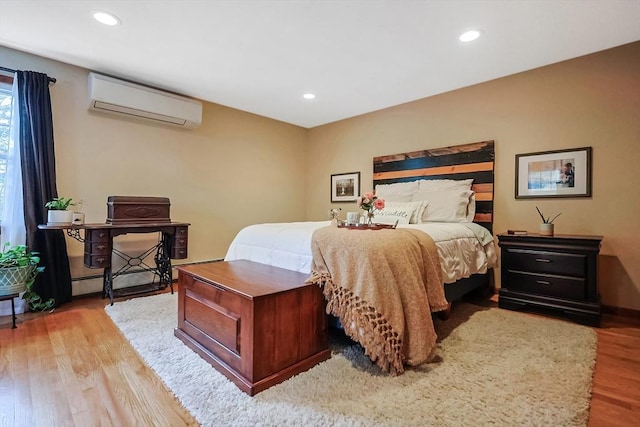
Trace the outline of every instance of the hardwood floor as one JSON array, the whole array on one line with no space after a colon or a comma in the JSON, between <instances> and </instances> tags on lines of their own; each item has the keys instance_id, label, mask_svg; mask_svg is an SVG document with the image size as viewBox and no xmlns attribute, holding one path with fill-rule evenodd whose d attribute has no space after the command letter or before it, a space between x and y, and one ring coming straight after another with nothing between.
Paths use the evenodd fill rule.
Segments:
<instances>
[{"instance_id":1,"label":"hardwood floor","mask_svg":"<svg viewBox=\"0 0 640 427\"><path fill-rule=\"evenodd\" d=\"M30 313L19 315L17 329L11 329L11 316L0 317L0 426L186 426L198 424L150 369L140 359L103 310L108 301L97 297L78 298L49 314Z\"/></svg>"},{"instance_id":2,"label":"hardwood floor","mask_svg":"<svg viewBox=\"0 0 640 427\"><path fill-rule=\"evenodd\" d=\"M108 301L95 297L78 297L50 314L29 313L18 316L18 329L11 329L11 316L0 317L0 426L189 426L198 424L149 368L143 363L103 310ZM589 426L633 426L640 417L640 322L636 319L604 314L601 328L597 329L598 341L597 359L594 377Z\"/></svg>"},{"instance_id":3,"label":"hardwood floor","mask_svg":"<svg viewBox=\"0 0 640 427\"><path fill-rule=\"evenodd\" d=\"M640 380L640 322L636 319L631 319L605 314L603 318L602 327L596 330L598 334L598 347L596 363L594 374L589 426L637 426L640 422Z\"/></svg>"}]
</instances>

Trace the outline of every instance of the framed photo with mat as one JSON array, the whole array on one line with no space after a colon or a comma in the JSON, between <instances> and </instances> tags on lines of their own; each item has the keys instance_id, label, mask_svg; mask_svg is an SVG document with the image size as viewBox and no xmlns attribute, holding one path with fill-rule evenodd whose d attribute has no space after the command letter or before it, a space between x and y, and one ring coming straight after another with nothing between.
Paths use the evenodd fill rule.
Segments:
<instances>
[{"instance_id":1,"label":"framed photo with mat","mask_svg":"<svg viewBox=\"0 0 640 427\"><path fill-rule=\"evenodd\" d=\"M349 172L351 173L331 174L331 202L355 202L360 195L360 172Z\"/></svg>"},{"instance_id":2,"label":"framed photo with mat","mask_svg":"<svg viewBox=\"0 0 640 427\"><path fill-rule=\"evenodd\" d=\"M515 199L534 198L575 197L591 197L591 173L592 147L584 147L573 149L558 150L515 155Z\"/></svg>"}]
</instances>

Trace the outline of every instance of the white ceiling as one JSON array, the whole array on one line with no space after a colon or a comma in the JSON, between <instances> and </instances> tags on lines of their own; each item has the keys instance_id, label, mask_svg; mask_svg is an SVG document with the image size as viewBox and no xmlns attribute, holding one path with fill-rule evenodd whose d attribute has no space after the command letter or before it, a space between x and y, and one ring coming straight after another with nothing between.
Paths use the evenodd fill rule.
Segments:
<instances>
[{"instance_id":1,"label":"white ceiling","mask_svg":"<svg viewBox=\"0 0 640 427\"><path fill-rule=\"evenodd\" d=\"M256 0L108 1L0 0L0 44L101 72L302 126L312 127L613 47L640 40L640 0L384 0L296 0ZM88 12L101 9L119 16L123 25L108 27L94 21ZM465 29L480 28L484 35L474 43L464 44L456 39ZM318 95L314 101L303 100L301 94L310 90Z\"/></svg>"}]
</instances>

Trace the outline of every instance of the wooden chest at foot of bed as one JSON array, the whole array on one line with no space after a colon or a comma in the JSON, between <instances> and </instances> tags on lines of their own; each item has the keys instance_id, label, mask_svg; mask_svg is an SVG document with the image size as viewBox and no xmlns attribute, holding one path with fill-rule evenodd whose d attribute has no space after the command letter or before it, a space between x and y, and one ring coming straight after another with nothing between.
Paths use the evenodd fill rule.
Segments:
<instances>
[{"instance_id":1,"label":"wooden chest at foot of bed","mask_svg":"<svg viewBox=\"0 0 640 427\"><path fill-rule=\"evenodd\" d=\"M178 267L179 277L178 327L174 332L176 336L249 395L253 395L308 369L330 357L327 333L327 317L325 313L325 300L319 287L304 283L308 276L297 272L243 260L228 262L214 262Z\"/></svg>"}]
</instances>

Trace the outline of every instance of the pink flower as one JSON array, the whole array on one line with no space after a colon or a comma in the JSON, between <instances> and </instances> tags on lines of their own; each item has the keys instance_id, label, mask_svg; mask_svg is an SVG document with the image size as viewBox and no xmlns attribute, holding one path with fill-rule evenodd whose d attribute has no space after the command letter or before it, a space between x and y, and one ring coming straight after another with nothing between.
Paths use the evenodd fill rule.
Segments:
<instances>
[{"instance_id":1,"label":"pink flower","mask_svg":"<svg viewBox=\"0 0 640 427\"><path fill-rule=\"evenodd\" d=\"M372 192L368 192L364 194L364 198L370 200L374 198L374 193Z\"/></svg>"},{"instance_id":2,"label":"pink flower","mask_svg":"<svg viewBox=\"0 0 640 427\"><path fill-rule=\"evenodd\" d=\"M380 198L378 198L374 201L374 205L375 209L380 210L381 210L385 207L385 203L384 199Z\"/></svg>"}]
</instances>

